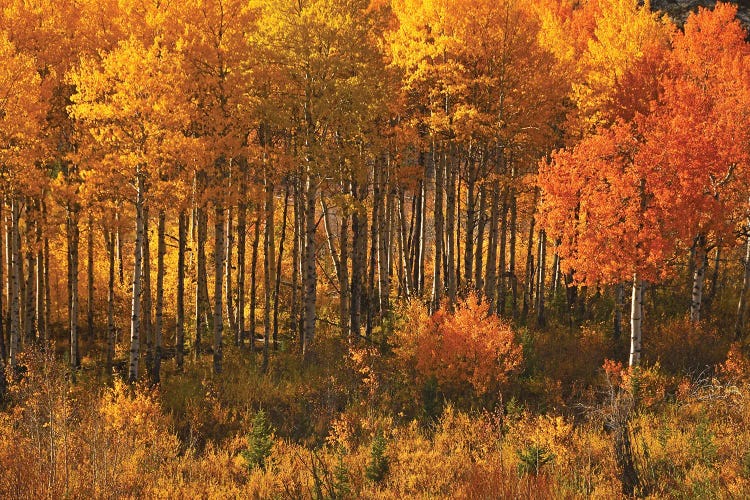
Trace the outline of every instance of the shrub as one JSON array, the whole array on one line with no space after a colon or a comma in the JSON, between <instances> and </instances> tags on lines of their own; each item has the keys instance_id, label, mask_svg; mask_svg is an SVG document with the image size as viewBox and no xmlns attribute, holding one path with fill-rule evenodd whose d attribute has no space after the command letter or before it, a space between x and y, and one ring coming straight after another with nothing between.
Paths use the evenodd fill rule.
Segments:
<instances>
[{"instance_id":1,"label":"shrub","mask_svg":"<svg viewBox=\"0 0 750 500\"><path fill-rule=\"evenodd\" d=\"M644 363L649 364L658 361L667 373L699 373L720 363L726 359L726 354L730 347L731 337L709 324L702 322L698 324L692 323L688 317L681 317L665 322L656 324L653 335L649 335L648 344L644 348Z\"/></svg>"},{"instance_id":2,"label":"shrub","mask_svg":"<svg viewBox=\"0 0 750 500\"><path fill-rule=\"evenodd\" d=\"M485 396L496 392L506 386L511 376L519 371L523 358L521 346L516 342L514 333L509 325L489 311L489 304L480 302L473 293L465 301L458 304L454 313L442 308L417 327L415 355L417 372L426 380L433 376L444 391L461 394L466 392L467 384L478 396Z\"/></svg>"},{"instance_id":3,"label":"shrub","mask_svg":"<svg viewBox=\"0 0 750 500\"><path fill-rule=\"evenodd\" d=\"M719 370L723 377L731 382L742 383L746 384L750 382L750 359L739 343L735 342L730 347L725 362L720 365Z\"/></svg>"}]
</instances>

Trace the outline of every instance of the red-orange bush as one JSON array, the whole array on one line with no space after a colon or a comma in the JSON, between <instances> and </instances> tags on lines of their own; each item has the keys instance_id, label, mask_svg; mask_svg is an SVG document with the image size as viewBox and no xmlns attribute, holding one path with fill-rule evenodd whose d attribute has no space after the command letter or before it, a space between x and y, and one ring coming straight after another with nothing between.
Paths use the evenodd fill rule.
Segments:
<instances>
[{"instance_id":1,"label":"red-orange bush","mask_svg":"<svg viewBox=\"0 0 750 500\"><path fill-rule=\"evenodd\" d=\"M515 336L510 326L498 317L489 312L489 305L480 301L473 293L464 301L458 304L454 312L442 309L433 314L429 319L418 326L415 351L416 367L418 373L425 377L434 377L443 389L455 389L460 390L468 383L478 395L485 395L501 389L509 380L510 376L520 368L523 358L521 346L515 341Z\"/></svg>"}]
</instances>

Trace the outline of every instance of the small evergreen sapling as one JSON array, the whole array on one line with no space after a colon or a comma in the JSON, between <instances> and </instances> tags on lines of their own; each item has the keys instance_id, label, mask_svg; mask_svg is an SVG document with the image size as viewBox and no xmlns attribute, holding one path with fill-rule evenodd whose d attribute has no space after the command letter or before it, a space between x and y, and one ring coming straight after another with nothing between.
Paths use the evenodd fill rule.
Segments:
<instances>
[{"instance_id":1,"label":"small evergreen sapling","mask_svg":"<svg viewBox=\"0 0 750 500\"><path fill-rule=\"evenodd\" d=\"M366 478L373 482L376 483L382 482L389 470L389 459L386 454L387 442L382 432L383 431L378 431L374 438L371 446L370 461L366 469Z\"/></svg>"},{"instance_id":2,"label":"small evergreen sapling","mask_svg":"<svg viewBox=\"0 0 750 500\"><path fill-rule=\"evenodd\" d=\"M254 416L252 424L252 428L248 437L248 448L242 452L242 456L246 460L248 468L251 470L257 468L265 469L267 459L270 455L273 445L273 429L268 420L266 414L263 410L259 410Z\"/></svg>"}]
</instances>

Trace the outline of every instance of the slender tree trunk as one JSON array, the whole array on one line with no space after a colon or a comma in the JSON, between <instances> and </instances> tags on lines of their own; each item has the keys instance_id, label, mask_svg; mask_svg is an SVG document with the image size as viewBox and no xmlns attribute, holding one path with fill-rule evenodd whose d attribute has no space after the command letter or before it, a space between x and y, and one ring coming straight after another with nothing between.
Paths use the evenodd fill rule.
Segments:
<instances>
[{"instance_id":1,"label":"slender tree trunk","mask_svg":"<svg viewBox=\"0 0 750 500\"><path fill-rule=\"evenodd\" d=\"M406 261L407 265L406 269L407 279L413 294L415 291L415 286L413 282L415 262L416 259L415 254L415 242L416 238L415 233L416 208L417 200L417 195L415 191L411 196L410 211L406 245Z\"/></svg>"},{"instance_id":2,"label":"slender tree trunk","mask_svg":"<svg viewBox=\"0 0 750 500\"><path fill-rule=\"evenodd\" d=\"M158 219L157 242L157 273L156 296L156 310L154 330L154 354L152 376L152 382L157 385L160 381L160 372L162 355L163 331L164 286L164 281L165 267L164 260L166 252L165 232L166 218L165 211L160 209Z\"/></svg>"},{"instance_id":3,"label":"slender tree trunk","mask_svg":"<svg viewBox=\"0 0 750 500\"><path fill-rule=\"evenodd\" d=\"M339 321L342 338L348 338L349 332L348 289L348 268L346 273L344 270L348 265L348 261L342 261L342 257L346 256L347 248L348 216L343 213L340 217L341 221L339 235L339 240L340 254L336 249L334 241L333 230L329 208L321 195L321 205L325 232L330 255L335 269L339 294Z\"/></svg>"},{"instance_id":4,"label":"slender tree trunk","mask_svg":"<svg viewBox=\"0 0 750 500\"><path fill-rule=\"evenodd\" d=\"M523 301L522 318L525 321L534 298L533 299L534 286L535 284L534 279L535 271L533 250L534 242L535 217L532 212L529 229L526 259L525 287ZM536 200L534 200L534 205L536 204Z\"/></svg>"},{"instance_id":5,"label":"slender tree trunk","mask_svg":"<svg viewBox=\"0 0 750 500\"><path fill-rule=\"evenodd\" d=\"M35 321L39 339L46 349L48 339L45 321L45 290L44 277L46 264L44 260L44 250L43 225L46 224L46 211L42 208L43 200L39 201L39 218L35 226L36 232L35 238L36 252L35 258L36 262L35 290L36 314ZM2 303L0 297L0 339L2 336ZM0 262L2 262L2 252L0 248ZM0 271L0 283L2 283L2 275Z\"/></svg>"},{"instance_id":6,"label":"slender tree trunk","mask_svg":"<svg viewBox=\"0 0 750 500\"><path fill-rule=\"evenodd\" d=\"M119 211L115 211L115 218L116 232L115 230L117 256L119 281L122 286L124 283L124 274L123 251L123 243L121 235L120 222L119 215Z\"/></svg>"},{"instance_id":7,"label":"slender tree trunk","mask_svg":"<svg viewBox=\"0 0 750 500\"><path fill-rule=\"evenodd\" d=\"M435 235L433 265L433 285L431 306L431 310L435 311L439 309L442 299L444 284L443 286L442 271L444 232L444 215L443 211L445 158L445 153L439 155L439 159L435 162L435 191L434 214L434 225ZM433 142L432 148L434 153L435 147Z\"/></svg>"},{"instance_id":8,"label":"slender tree trunk","mask_svg":"<svg viewBox=\"0 0 750 500\"><path fill-rule=\"evenodd\" d=\"M8 355L8 349L5 338L5 333L8 329L5 326L5 317L3 307L4 284L3 275L3 246L2 242L4 233L4 221L3 212L5 201L4 196L0 198L0 229L2 229L2 234L0 234L0 289L0 317L0 401L4 401L6 397L7 387L7 378L6 378Z\"/></svg>"},{"instance_id":9,"label":"slender tree trunk","mask_svg":"<svg viewBox=\"0 0 750 500\"><path fill-rule=\"evenodd\" d=\"M464 278L468 286L473 287L472 278L473 280L474 237L474 233L476 226L476 172L475 168L474 153L470 152L470 156L467 167L467 187L466 210L466 224L464 250Z\"/></svg>"},{"instance_id":10,"label":"slender tree trunk","mask_svg":"<svg viewBox=\"0 0 750 500\"><path fill-rule=\"evenodd\" d=\"M43 241L44 274L43 278L44 284L44 300L45 304L44 309L44 324L45 340L49 340L51 334L50 330L51 320L51 313L52 309L51 305L51 289L49 275L50 260L49 243L49 238L45 235ZM43 201L42 205L43 213L46 220L46 206Z\"/></svg>"},{"instance_id":11,"label":"slender tree trunk","mask_svg":"<svg viewBox=\"0 0 750 500\"><path fill-rule=\"evenodd\" d=\"M481 183L479 193L480 198L479 205L479 209L476 215L476 226L477 224L474 264L474 283L475 289L479 292L484 291L483 274L483 259L484 239L486 223L486 218L485 216L487 200L487 190L485 184Z\"/></svg>"},{"instance_id":12,"label":"slender tree trunk","mask_svg":"<svg viewBox=\"0 0 750 500\"><path fill-rule=\"evenodd\" d=\"M388 188L387 168L381 173L380 182L380 208L378 212L378 244L377 248L378 282L378 310L380 314L380 318L381 334L382 334L383 319L388 313L390 306L390 273L388 252L390 243L389 238L386 201ZM381 335L381 341L385 342L385 337Z\"/></svg>"},{"instance_id":13,"label":"slender tree trunk","mask_svg":"<svg viewBox=\"0 0 750 500\"><path fill-rule=\"evenodd\" d=\"M371 336L373 328L373 317L376 312L376 307L380 302L375 300L375 272L377 264L378 240L378 222L381 209L380 197L381 190L379 180L379 165L376 164L373 173L373 191L372 218L370 228L370 241L369 262L367 280L367 289L365 293L366 311L366 319L365 336L368 340ZM418 278L418 268L414 277ZM420 242L420 246L424 243Z\"/></svg>"},{"instance_id":14,"label":"slender tree trunk","mask_svg":"<svg viewBox=\"0 0 750 500\"><path fill-rule=\"evenodd\" d=\"M261 212L258 206L254 229L253 240L252 244L251 267L250 305L250 344L251 352L255 352L256 320L257 298L257 270L258 252L260 236Z\"/></svg>"},{"instance_id":15,"label":"slender tree trunk","mask_svg":"<svg viewBox=\"0 0 750 500\"><path fill-rule=\"evenodd\" d=\"M410 291L410 295L414 295L416 292L416 287L413 281L413 277L416 257L415 256L415 228L417 193L412 193L410 206L408 230L405 234L406 234L405 258L406 268L405 272L407 285ZM406 220L403 221L406 228Z\"/></svg>"},{"instance_id":16,"label":"slender tree trunk","mask_svg":"<svg viewBox=\"0 0 750 500\"><path fill-rule=\"evenodd\" d=\"M24 205L25 201L21 198L19 201L19 213L17 229L15 234L18 256L17 260L18 268L18 292L19 322L20 336L19 341L21 344L20 350L22 350L25 338L26 316L26 303L25 296L26 284L24 276L24 269L25 259L23 253L23 244L21 236L21 220L23 217L25 209Z\"/></svg>"},{"instance_id":17,"label":"slender tree trunk","mask_svg":"<svg viewBox=\"0 0 750 500\"><path fill-rule=\"evenodd\" d=\"M693 274L693 282L691 298L691 307L690 314L691 322L696 323L700 322L700 317L702 300L705 277L706 261L707 259L705 247L705 237L701 235L696 240L695 266Z\"/></svg>"},{"instance_id":18,"label":"slender tree trunk","mask_svg":"<svg viewBox=\"0 0 750 500\"><path fill-rule=\"evenodd\" d=\"M409 267L407 259L407 236L404 195L403 189L399 188L398 197L398 220L399 224L398 231L399 232L398 243L399 258L398 261L398 271L400 287L400 296L407 298L410 296L410 276L407 271Z\"/></svg>"},{"instance_id":19,"label":"slender tree trunk","mask_svg":"<svg viewBox=\"0 0 750 500\"><path fill-rule=\"evenodd\" d=\"M413 256L412 282L415 294L420 295L422 291L422 280L423 258L424 252L423 248L424 244L424 209L424 180L420 180L418 184L415 211L415 222L413 242Z\"/></svg>"},{"instance_id":20,"label":"slender tree trunk","mask_svg":"<svg viewBox=\"0 0 750 500\"><path fill-rule=\"evenodd\" d=\"M105 231L104 235L108 259L108 284L107 307L107 345L105 369L106 376L110 377L112 374L115 346L115 320L114 303L115 297L114 293L115 279L115 233L112 231Z\"/></svg>"},{"instance_id":21,"label":"slender tree trunk","mask_svg":"<svg viewBox=\"0 0 750 500\"><path fill-rule=\"evenodd\" d=\"M349 279L350 279L349 266L350 255L349 246L350 235L349 228L351 217L349 213L345 213L342 217L341 222L339 238L339 242L341 266L339 279L341 290L341 294L339 308L339 313L341 324L341 333L343 338L348 340L351 334L350 323L350 313L349 308L351 297ZM346 190L351 192L347 185Z\"/></svg>"},{"instance_id":22,"label":"slender tree trunk","mask_svg":"<svg viewBox=\"0 0 750 500\"><path fill-rule=\"evenodd\" d=\"M457 286L462 286L462 273L463 263L461 251L461 223L460 219L461 209L461 191L462 193L460 171L457 171L456 190L457 188L456 201L456 208L455 206L457 220L456 225L456 233L455 264L455 273Z\"/></svg>"},{"instance_id":23,"label":"slender tree trunk","mask_svg":"<svg viewBox=\"0 0 750 500\"><path fill-rule=\"evenodd\" d=\"M420 195L419 200L420 204L419 215L419 222L418 226L419 230L419 241L417 265L417 273L418 280L415 280L418 293L421 297L424 291L425 269L426 251L425 247L426 215L426 200L427 196L426 189L426 180L427 175L424 171L423 178L420 183Z\"/></svg>"},{"instance_id":24,"label":"slender tree trunk","mask_svg":"<svg viewBox=\"0 0 750 500\"><path fill-rule=\"evenodd\" d=\"M243 187L243 201L239 204L237 229L238 233L237 244L237 316L235 334L235 345L240 346L244 346L245 319L245 278L246 256L247 207L244 200L245 193Z\"/></svg>"},{"instance_id":25,"label":"slender tree trunk","mask_svg":"<svg viewBox=\"0 0 750 500\"><path fill-rule=\"evenodd\" d=\"M351 320L351 334L350 341L356 340L361 334L362 284L364 280L364 273L366 258L366 251L367 237L366 233L367 219L366 214L359 210L355 210L352 216L353 250L351 280L350 314ZM358 202L363 203L366 194L365 189L352 182L352 190Z\"/></svg>"},{"instance_id":26,"label":"slender tree trunk","mask_svg":"<svg viewBox=\"0 0 750 500\"><path fill-rule=\"evenodd\" d=\"M517 202L515 190L512 189L510 201L510 219L509 262L508 275L510 280L511 290L511 304L512 316L515 320L518 316L518 281L516 273L516 246L517 224Z\"/></svg>"},{"instance_id":27,"label":"slender tree trunk","mask_svg":"<svg viewBox=\"0 0 750 500\"><path fill-rule=\"evenodd\" d=\"M143 212L143 220L144 232L142 242L142 283L141 298L142 302L141 321L141 335L146 344L145 363L145 367L149 380L153 380L153 332L152 315L153 311L151 281L149 223L149 208L148 203L144 203Z\"/></svg>"},{"instance_id":28,"label":"slender tree trunk","mask_svg":"<svg viewBox=\"0 0 750 500\"><path fill-rule=\"evenodd\" d=\"M383 310L390 313L391 307L390 298L393 285L394 267L394 260L395 219L395 208L396 188L390 182L391 169L389 167L389 179L386 184L387 191L385 211L384 229L385 239L384 252L385 250L384 260L386 261L385 265L387 272L387 280L383 282L386 288L383 292L386 301L382 305Z\"/></svg>"},{"instance_id":29,"label":"slender tree trunk","mask_svg":"<svg viewBox=\"0 0 750 500\"><path fill-rule=\"evenodd\" d=\"M178 221L178 248L176 298L176 312L175 339L176 363L179 370L182 370L184 364L185 332L185 257L187 242L187 215L184 209L179 212Z\"/></svg>"},{"instance_id":30,"label":"slender tree trunk","mask_svg":"<svg viewBox=\"0 0 750 500\"><path fill-rule=\"evenodd\" d=\"M501 222L499 241L499 254L497 292L497 299L496 310L498 315L504 316L506 307L506 290L507 292L506 281L507 274L506 265L506 248L508 228L508 220L509 202L508 204L509 190L507 186L503 188Z\"/></svg>"},{"instance_id":31,"label":"slender tree trunk","mask_svg":"<svg viewBox=\"0 0 750 500\"><path fill-rule=\"evenodd\" d=\"M295 333L299 331L299 306L298 301L299 281L301 261L301 253L304 246L301 242L301 223L302 223L300 198L299 179L293 178L293 230L292 253L292 274L290 307L291 305L290 323L291 331ZM300 334L299 339L300 352L302 350L304 342L303 336Z\"/></svg>"},{"instance_id":32,"label":"slender tree trunk","mask_svg":"<svg viewBox=\"0 0 750 500\"><path fill-rule=\"evenodd\" d=\"M20 222L23 217L23 202L19 201L20 210L18 228L18 257L17 264L19 277L18 278L18 295L19 335L19 344L20 342L19 352L23 350L23 346L25 338L25 299L24 261L25 261L22 250L23 248L23 243L21 239L20 230L21 224Z\"/></svg>"},{"instance_id":33,"label":"slender tree trunk","mask_svg":"<svg viewBox=\"0 0 750 500\"><path fill-rule=\"evenodd\" d=\"M488 235L487 262L485 272L485 277L484 290L490 306L490 310L494 312L497 298L497 257L498 235L498 226L500 215L500 202L499 183L497 179L492 181L491 193L491 203Z\"/></svg>"},{"instance_id":34,"label":"slender tree trunk","mask_svg":"<svg viewBox=\"0 0 750 500\"><path fill-rule=\"evenodd\" d=\"M229 326L232 332L237 330L234 307L233 291L232 270L234 243L234 233L233 229L234 223L234 210L231 206L226 210L227 214L225 238L225 282L226 312Z\"/></svg>"},{"instance_id":35,"label":"slender tree trunk","mask_svg":"<svg viewBox=\"0 0 750 500\"><path fill-rule=\"evenodd\" d=\"M575 270L571 270L564 275L564 288L566 295L566 304L567 308L566 311L568 315L569 324L571 331L575 323L576 313L576 305L578 301L578 288L574 283L573 277L574 277Z\"/></svg>"},{"instance_id":36,"label":"slender tree trunk","mask_svg":"<svg viewBox=\"0 0 750 500\"><path fill-rule=\"evenodd\" d=\"M735 324L735 341L743 340L746 337L745 330L747 311L748 293L750 289L750 233L748 233L746 245L746 251L743 265L744 269L742 285L740 292L737 310L737 314ZM750 231L750 218L748 221L748 228Z\"/></svg>"},{"instance_id":37,"label":"slender tree trunk","mask_svg":"<svg viewBox=\"0 0 750 500\"><path fill-rule=\"evenodd\" d=\"M561 270L560 269L560 256L556 250L553 257L552 276L552 281L550 289L550 300L554 300L556 298L560 281ZM559 243L560 242L556 242L556 248Z\"/></svg>"},{"instance_id":38,"label":"slender tree trunk","mask_svg":"<svg viewBox=\"0 0 750 500\"><path fill-rule=\"evenodd\" d=\"M197 235L196 241L197 253L196 259L197 263L196 296L195 321L195 336L193 348L194 359L198 359L200 355L202 339L202 335L208 324L206 320L206 314L208 306L207 271L205 248L205 243L207 236L207 219L204 208L200 206L196 208L195 222Z\"/></svg>"},{"instance_id":39,"label":"slender tree trunk","mask_svg":"<svg viewBox=\"0 0 750 500\"><path fill-rule=\"evenodd\" d=\"M456 302L457 290L457 280L455 263L456 259L456 170L454 159L453 145L450 143L446 167L447 188L446 205L446 258L447 264L446 273L449 304L451 308Z\"/></svg>"},{"instance_id":40,"label":"slender tree trunk","mask_svg":"<svg viewBox=\"0 0 750 500\"><path fill-rule=\"evenodd\" d=\"M142 255L144 235L144 182L143 175L139 173L137 181L136 218L136 238L134 246L134 268L132 294L132 304L130 346L128 379L130 383L134 383L138 377L138 370L140 347L141 307L142 275Z\"/></svg>"},{"instance_id":41,"label":"slender tree trunk","mask_svg":"<svg viewBox=\"0 0 750 500\"><path fill-rule=\"evenodd\" d=\"M305 234L304 275L304 317L303 354L307 353L314 341L316 322L317 280L315 239L316 231L316 200L317 196L315 183L309 173L306 180Z\"/></svg>"},{"instance_id":42,"label":"slender tree trunk","mask_svg":"<svg viewBox=\"0 0 750 500\"><path fill-rule=\"evenodd\" d=\"M19 200L14 195L11 199L10 210L11 212L10 223L8 230L9 239L8 244L9 267L8 271L9 285L10 331L9 354L9 365L14 378L16 374L17 364L17 358L20 347L20 336L21 332L20 328L19 305L19 269L18 228L20 213ZM71 356L71 365L75 358Z\"/></svg>"},{"instance_id":43,"label":"slender tree trunk","mask_svg":"<svg viewBox=\"0 0 750 500\"><path fill-rule=\"evenodd\" d=\"M222 206L218 204L215 207L215 246L214 250L215 270L214 295L213 330L213 370L214 374L220 374L222 371L222 363L223 359L222 348L223 318L222 319L223 307L223 301L222 297L224 264L223 259L224 255L224 210Z\"/></svg>"},{"instance_id":44,"label":"slender tree trunk","mask_svg":"<svg viewBox=\"0 0 750 500\"><path fill-rule=\"evenodd\" d=\"M618 283L615 287L614 323L613 333L615 339L619 339L622 334L622 316L624 305L624 286L622 283Z\"/></svg>"},{"instance_id":45,"label":"slender tree trunk","mask_svg":"<svg viewBox=\"0 0 750 500\"><path fill-rule=\"evenodd\" d=\"M264 247L264 334L263 357L262 372L267 372L269 361L269 345L272 340L273 329L271 316L272 312L273 294L275 287L274 279L275 267L274 209L274 185L270 180L266 180L265 218Z\"/></svg>"},{"instance_id":46,"label":"slender tree trunk","mask_svg":"<svg viewBox=\"0 0 750 500\"><path fill-rule=\"evenodd\" d=\"M25 234L26 244L26 260L27 264L26 268L25 303L24 307L25 319L24 323L25 329L25 337L27 342L31 343L35 341L37 332L35 325L36 312L35 308L36 282L34 242L35 235L34 226L38 221L32 219L30 208L33 202L30 198L27 202L29 216L27 221Z\"/></svg>"},{"instance_id":47,"label":"slender tree trunk","mask_svg":"<svg viewBox=\"0 0 750 500\"><path fill-rule=\"evenodd\" d=\"M87 324L89 341L94 341L94 253L94 241L93 220L93 216L89 215L88 223L87 256Z\"/></svg>"},{"instance_id":48,"label":"slender tree trunk","mask_svg":"<svg viewBox=\"0 0 750 500\"><path fill-rule=\"evenodd\" d=\"M641 351L642 325L642 301L643 283L637 275L634 275L632 287L631 314L631 342L629 362L629 367L634 367L640 365Z\"/></svg>"},{"instance_id":49,"label":"slender tree trunk","mask_svg":"<svg viewBox=\"0 0 750 500\"><path fill-rule=\"evenodd\" d=\"M715 247L714 264L712 274L710 280L710 287L708 295L707 293L705 308L708 314L710 313L713 302L717 294L719 286L719 278L721 266L722 247L720 243Z\"/></svg>"},{"instance_id":50,"label":"slender tree trunk","mask_svg":"<svg viewBox=\"0 0 750 500\"><path fill-rule=\"evenodd\" d=\"M4 372L5 364L8 359L8 348L9 341L7 342L5 337L9 330L6 326L6 320L7 316L4 310L5 279L3 270L4 266L4 253L7 253L8 247L3 242L4 238L7 233L7 228L4 215L5 198L3 195L0 199L0 234L0 369L3 370L0 374L0 398L4 397L5 377ZM8 290L10 282L10 267L8 270Z\"/></svg>"},{"instance_id":51,"label":"slender tree trunk","mask_svg":"<svg viewBox=\"0 0 750 500\"><path fill-rule=\"evenodd\" d=\"M279 317L280 287L282 276L282 267L287 226L288 212L288 205L290 192L288 183L285 183L285 189L284 202L282 214L282 223L279 247L279 254L277 259L274 295L273 318L273 340L274 350L278 350L278 335ZM344 252L342 247L342 257Z\"/></svg>"},{"instance_id":52,"label":"slender tree trunk","mask_svg":"<svg viewBox=\"0 0 750 500\"><path fill-rule=\"evenodd\" d=\"M540 229L539 234L538 263L538 279L536 301L537 323L538 327L542 327L546 324L545 311L545 289L546 273L546 232Z\"/></svg>"},{"instance_id":53,"label":"slender tree trunk","mask_svg":"<svg viewBox=\"0 0 750 500\"><path fill-rule=\"evenodd\" d=\"M8 337L7 347L10 352L12 321L11 317L12 307L12 284L13 276L12 255L14 242L13 237L13 199L6 199L9 211L4 216L4 235L6 252L5 259L5 263L7 271L7 279L5 282L5 290L7 301L8 312L5 318L5 327ZM8 351L8 356L11 354Z\"/></svg>"},{"instance_id":54,"label":"slender tree trunk","mask_svg":"<svg viewBox=\"0 0 750 500\"><path fill-rule=\"evenodd\" d=\"M70 340L70 363L73 368L78 368L80 364L78 325L79 299L78 286L79 244L78 208L69 207L68 212L68 248L70 268L69 271L70 309L69 318Z\"/></svg>"},{"instance_id":55,"label":"slender tree trunk","mask_svg":"<svg viewBox=\"0 0 750 500\"><path fill-rule=\"evenodd\" d=\"M524 286L523 289L523 297L521 313L520 317L522 322L526 323L533 298L535 269L533 250L531 250L533 243L533 235L531 240L529 242L529 247L527 257Z\"/></svg>"}]
</instances>

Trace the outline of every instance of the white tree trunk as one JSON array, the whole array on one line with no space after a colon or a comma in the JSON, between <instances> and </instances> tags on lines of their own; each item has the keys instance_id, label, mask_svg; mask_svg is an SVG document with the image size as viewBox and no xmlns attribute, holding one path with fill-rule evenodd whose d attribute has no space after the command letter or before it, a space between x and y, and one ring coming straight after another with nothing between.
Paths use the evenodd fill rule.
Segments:
<instances>
[{"instance_id":1,"label":"white tree trunk","mask_svg":"<svg viewBox=\"0 0 750 500\"><path fill-rule=\"evenodd\" d=\"M641 351L642 327L642 303L643 281L636 275L634 275L632 289L631 312L631 344L629 362L629 366L633 367L640 365Z\"/></svg>"},{"instance_id":2,"label":"white tree trunk","mask_svg":"<svg viewBox=\"0 0 750 500\"><path fill-rule=\"evenodd\" d=\"M140 347L141 299L140 301L142 282L142 244L144 236L144 227L143 220L144 182L142 177L139 173L137 181L136 218L136 237L134 247L134 269L132 291L132 303L131 326L128 379L130 383L134 383L138 376L138 370Z\"/></svg>"},{"instance_id":3,"label":"white tree trunk","mask_svg":"<svg viewBox=\"0 0 750 500\"><path fill-rule=\"evenodd\" d=\"M9 354L9 361L11 370L15 370L17 363L17 356L20 346L19 291L18 293L19 285L19 254L17 236L19 212L18 200L14 197L11 200L11 217L10 226L8 229L8 261L9 297L8 301L10 310L10 331Z\"/></svg>"}]
</instances>

